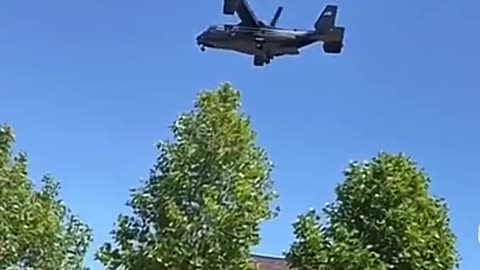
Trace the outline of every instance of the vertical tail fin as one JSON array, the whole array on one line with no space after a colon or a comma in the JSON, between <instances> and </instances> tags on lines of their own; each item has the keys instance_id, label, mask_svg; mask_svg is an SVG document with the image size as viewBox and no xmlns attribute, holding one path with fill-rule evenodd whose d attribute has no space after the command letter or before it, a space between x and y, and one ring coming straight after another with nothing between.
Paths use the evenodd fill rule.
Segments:
<instances>
[{"instance_id":1,"label":"vertical tail fin","mask_svg":"<svg viewBox=\"0 0 480 270\"><path fill-rule=\"evenodd\" d=\"M341 26L336 25L336 21L338 6L332 5L327 5L322 12L315 23L315 35L319 35L319 40L323 41L323 48L326 53L337 54L341 53L343 48L343 43L345 32L345 28Z\"/></svg>"},{"instance_id":2,"label":"vertical tail fin","mask_svg":"<svg viewBox=\"0 0 480 270\"><path fill-rule=\"evenodd\" d=\"M327 31L331 28L335 26L335 24L337 13L338 6L332 5L327 5L322 12L318 18L314 25L316 31Z\"/></svg>"}]
</instances>

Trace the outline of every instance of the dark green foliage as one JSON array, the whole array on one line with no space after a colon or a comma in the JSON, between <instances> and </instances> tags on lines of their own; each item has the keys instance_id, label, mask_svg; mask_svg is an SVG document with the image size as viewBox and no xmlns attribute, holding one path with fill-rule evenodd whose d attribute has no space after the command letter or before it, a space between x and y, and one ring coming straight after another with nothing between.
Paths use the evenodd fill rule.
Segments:
<instances>
[{"instance_id":1,"label":"dark green foliage","mask_svg":"<svg viewBox=\"0 0 480 270\"><path fill-rule=\"evenodd\" d=\"M323 210L329 220L323 231L314 228L318 225L310 225L308 230L316 230L306 238L300 232L295 232L297 240L292 246L287 257L290 263L298 267L298 262L302 262L300 266L306 269L398 269L414 270L419 269L451 270L458 267L459 258L455 245L456 239L449 226L448 209L443 200L430 196L429 191L430 179L411 159L403 155L393 155L381 153L369 162L363 163L353 162L345 172L345 181L336 188L337 200ZM306 222L308 216L302 216L300 221L293 226L297 227ZM302 258L313 256L324 258L311 262ZM317 244L318 238L327 239L327 244Z\"/></svg>"},{"instance_id":2,"label":"dark green foliage","mask_svg":"<svg viewBox=\"0 0 480 270\"><path fill-rule=\"evenodd\" d=\"M35 190L28 176L27 165L27 158L25 154L14 156L11 151L15 141L11 128L4 126L0 126L0 269L15 267L26 269L79 270L84 269L83 260L87 249L91 241L91 230L76 218L58 197L60 186L53 178L47 176L42 179L43 185L40 190Z\"/></svg>"},{"instance_id":3,"label":"dark green foliage","mask_svg":"<svg viewBox=\"0 0 480 270\"><path fill-rule=\"evenodd\" d=\"M159 156L149 178L141 188L133 190L128 204L133 210L133 216L120 215L116 229L112 232L114 244L107 243L97 252L97 257L108 269L149 270L176 270L211 269L234 270L249 269L251 247L259 243L259 226L262 221L272 218L275 213L269 206L276 196L272 190L272 182L270 176L271 166L264 151L255 145L255 135L248 120L240 112L240 94L227 84L222 86L218 91L200 93L192 112L181 115L171 128L175 141L158 143Z\"/></svg>"},{"instance_id":4,"label":"dark green foliage","mask_svg":"<svg viewBox=\"0 0 480 270\"><path fill-rule=\"evenodd\" d=\"M321 233L323 229L320 223L320 217L315 210L311 210L303 215L299 215L297 222L293 224L294 233L297 238L286 255L286 259L292 267L299 270L327 269L324 267L327 263L328 253L330 249L330 244Z\"/></svg>"}]
</instances>

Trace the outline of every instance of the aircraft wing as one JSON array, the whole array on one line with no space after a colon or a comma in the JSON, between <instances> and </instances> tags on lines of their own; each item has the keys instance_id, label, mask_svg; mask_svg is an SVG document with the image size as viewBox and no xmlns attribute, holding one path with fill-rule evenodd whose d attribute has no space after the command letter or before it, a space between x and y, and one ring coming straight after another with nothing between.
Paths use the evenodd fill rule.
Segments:
<instances>
[{"instance_id":1,"label":"aircraft wing","mask_svg":"<svg viewBox=\"0 0 480 270\"><path fill-rule=\"evenodd\" d=\"M253 27L257 27L261 25L261 23L258 19L247 1L248 0L240 0L238 4L236 12L237 12L237 14L241 20L241 24L242 26Z\"/></svg>"}]
</instances>

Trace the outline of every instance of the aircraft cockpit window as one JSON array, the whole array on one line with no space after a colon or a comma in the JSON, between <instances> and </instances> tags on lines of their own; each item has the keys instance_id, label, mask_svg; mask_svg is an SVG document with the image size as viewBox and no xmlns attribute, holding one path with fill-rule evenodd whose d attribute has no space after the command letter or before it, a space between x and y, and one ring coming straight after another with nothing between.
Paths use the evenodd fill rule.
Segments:
<instances>
[{"instance_id":1,"label":"aircraft cockpit window","mask_svg":"<svg viewBox=\"0 0 480 270\"><path fill-rule=\"evenodd\" d=\"M223 31L224 29L224 27L223 26L215 25L213 27L212 25L209 29L209 31Z\"/></svg>"},{"instance_id":2,"label":"aircraft cockpit window","mask_svg":"<svg viewBox=\"0 0 480 270\"><path fill-rule=\"evenodd\" d=\"M233 30L234 26L228 25L224 26L226 25L214 25L209 27L209 31L228 31Z\"/></svg>"},{"instance_id":3,"label":"aircraft cockpit window","mask_svg":"<svg viewBox=\"0 0 480 270\"><path fill-rule=\"evenodd\" d=\"M220 28L220 27L216 25L212 25L214 26L210 26L208 29L208 31L222 30L218 28Z\"/></svg>"}]
</instances>

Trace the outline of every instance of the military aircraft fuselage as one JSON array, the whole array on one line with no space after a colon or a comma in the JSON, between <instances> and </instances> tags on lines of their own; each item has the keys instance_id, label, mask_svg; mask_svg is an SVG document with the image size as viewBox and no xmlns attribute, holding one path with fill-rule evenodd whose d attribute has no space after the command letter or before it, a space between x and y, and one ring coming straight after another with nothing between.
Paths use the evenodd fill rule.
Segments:
<instances>
[{"instance_id":1,"label":"military aircraft fuselage","mask_svg":"<svg viewBox=\"0 0 480 270\"><path fill-rule=\"evenodd\" d=\"M253 11L250 7L247 0L224 0L224 14L231 14L236 13L240 19L239 24L225 24L212 26L207 29L196 38L198 44L203 52L207 48L221 49L233 51L254 56L254 66L261 66L268 63L275 57L283 55L298 55L300 49L315 42L323 42L323 50L327 53L339 54L342 50L344 33L345 29L335 24L338 6L332 5L327 5L314 23L313 30L306 30L286 29L277 27L276 25L283 8L279 7L273 17L269 24L267 24L257 18Z\"/></svg>"},{"instance_id":2,"label":"military aircraft fuselage","mask_svg":"<svg viewBox=\"0 0 480 270\"><path fill-rule=\"evenodd\" d=\"M197 37L197 41L198 45L209 48L229 50L251 55L263 55L270 57L284 55L291 55L300 54L298 49L318 41L318 35L315 31L286 29L276 28L266 26L257 28L234 25L216 25L209 28Z\"/></svg>"}]
</instances>

